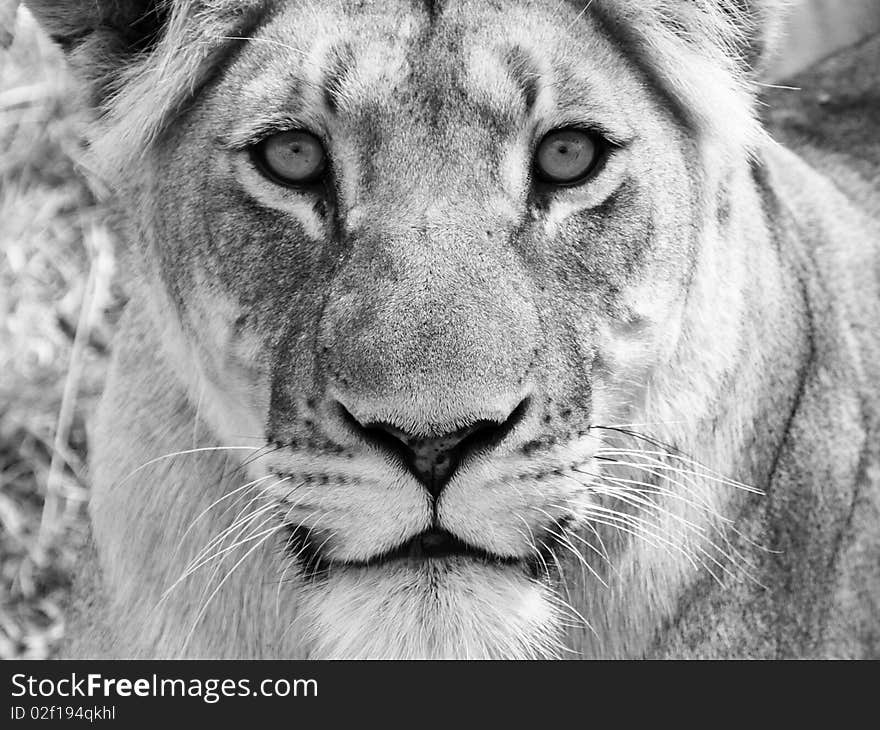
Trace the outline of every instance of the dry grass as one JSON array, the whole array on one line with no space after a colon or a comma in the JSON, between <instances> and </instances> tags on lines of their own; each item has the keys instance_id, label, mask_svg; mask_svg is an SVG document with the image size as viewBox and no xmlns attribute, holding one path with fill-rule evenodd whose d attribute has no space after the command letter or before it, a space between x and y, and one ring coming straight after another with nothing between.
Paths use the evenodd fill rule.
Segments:
<instances>
[{"instance_id":1,"label":"dry grass","mask_svg":"<svg viewBox=\"0 0 880 730\"><path fill-rule=\"evenodd\" d=\"M76 557L85 537L84 504L88 492L84 465L87 448L86 423L103 384L109 330L121 299L110 287L113 258L111 240L103 224L104 215L74 164L82 149L82 130L85 117L60 53L39 31L26 11L17 11L12 44L6 48L0 36L0 324L0 659L53 657L64 630L63 609ZM49 484L56 504L41 535L40 523ZM85 300L88 316L80 315Z\"/></svg>"}]
</instances>

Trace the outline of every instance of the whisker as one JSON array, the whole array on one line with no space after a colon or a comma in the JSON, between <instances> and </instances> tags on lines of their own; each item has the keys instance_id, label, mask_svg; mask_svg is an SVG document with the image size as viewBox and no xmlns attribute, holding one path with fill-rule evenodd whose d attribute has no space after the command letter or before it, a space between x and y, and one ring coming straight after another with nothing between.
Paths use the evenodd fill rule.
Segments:
<instances>
[{"instance_id":1,"label":"whisker","mask_svg":"<svg viewBox=\"0 0 880 730\"><path fill-rule=\"evenodd\" d=\"M608 426L590 426L597 428L603 428L608 430L617 429L615 430L630 429L657 426L680 425L688 422L684 420L674 420L664 421L659 421L616 424Z\"/></svg>"},{"instance_id":2,"label":"whisker","mask_svg":"<svg viewBox=\"0 0 880 730\"><path fill-rule=\"evenodd\" d=\"M235 451L242 450L251 451L258 450L260 447L244 446L219 446L215 447L202 447L173 452L156 457L146 462L135 469L131 472L118 483L119 487L140 471L158 462L180 456L206 452L223 451Z\"/></svg>"},{"instance_id":3,"label":"whisker","mask_svg":"<svg viewBox=\"0 0 880 730\"><path fill-rule=\"evenodd\" d=\"M597 539L601 552L597 553L602 557L603 557L611 569L615 570L610 558L610 554L600 534L593 526L588 523L584 523L584 526L588 527L593 533ZM576 532L572 530L572 534L578 537L588 545L591 549L596 550L591 544L586 542L582 537L578 536Z\"/></svg>"},{"instance_id":4,"label":"whisker","mask_svg":"<svg viewBox=\"0 0 880 730\"><path fill-rule=\"evenodd\" d=\"M541 562L544 568L545 575L549 576L551 572L540 550L537 546L536 540L533 532L528 523L521 514L517 513L515 514L524 524L530 536L530 539L526 538L534 553Z\"/></svg>"},{"instance_id":5,"label":"whisker","mask_svg":"<svg viewBox=\"0 0 880 730\"><path fill-rule=\"evenodd\" d=\"M258 460L268 456L286 448L285 444L266 444L259 448L259 452L251 455L242 461L229 475L233 476L238 472L243 470Z\"/></svg>"},{"instance_id":6,"label":"whisker","mask_svg":"<svg viewBox=\"0 0 880 730\"><path fill-rule=\"evenodd\" d=\"M265 492L263 491L247 503L230 525L209 541L189 562L177 579L164 591L157 604L157 608L164 602L181 582L205 565L230 552L231 548L215 550L232 532L238 529L238 534L232 539L237 541L249 526L261 516L267 512L272 512L274 504L268 504L248 514L249 507L261 498L265 498ZM225 558L222 557L221 563L217 565L206 585L206 590ZM288 478L287 477L274 483L268 488L273 488ZM268 523L272 518L271 514L257 529ZM256 485L252 485L248 491L256 489Z\"/></svg>"},{"instance_id":7,"label":"whisker","mask_svg":"<svg viewBox=\"0 0 880 730\"><path fill-rule=\"evenodd\" d=\"M706 542L709 547L714 550L732 565L736 566L739 573L735 573L726 565L722 563L704 548L698 544L691 545L691 549L695 550L704 555L727 574L734 578L745 577L759 586L763 585L742 564L754 569L754 565L744 558L730 543L722 531L717 530L724 539L731 551L726 550L710 539L704 536L697 537ZM674 543L669 543L672 547L678 550L692 562L695 560L723 587L723 582L704 560L687 552L683 547ZM680 538L684 538L686 534L675 531ZM652 531L651 535L659 540L659 535ZM660 524L651 526L661 529ZM686 539L683 544L690 544ZM636 518L629 516L631 520Z\"/></svg>"},{"instance_id":8,"label":"whisker","mask_svg":"<svg viewBox=\"0 0 880 730\"><path fill-rule=\"evenodd\" d=\"M176 555L186 537L199 521L211 510L222 502L243 490L252 488L262 481L272 478L273 475L267 475L247 483L223 495L213 502L195 517L186 529L181 537L179 542L172 555L172 559Z\"/></svg>"},{"instance_id":9,"label":"whisker","mask_svg":"<svg viewBox=\"0 0 880 730\"><path fill-rule=\"evenodd\" d=\"M180 579L185 578L197 571L200 568L204 566L244 544L253 540L255 535L267 524L272 521L274 516L272 512L271 508L265 508L260 513L251 516L248 521L248 526L268 511L270 514L255 527L247 537L239 537L246 529L242 529L236 536L232 544L221 547L199 559L196 563L190 565Z\"/></svg>"},{"instance_id":10,"label":"whisker","mask_svg":"<svg viewBox=\"0 0 880 730\"><path fill-rule=\"evenodd\" d=\"M236 516L230 525L225 528L211 539L201 550L193 560L198 560L200 556L211 550L213 546L225 539L230 533L266 511L272 509L275 505L274 501L262 490L258 490L257 494L249 500ZM268 503L256 509L248 514L249 507L260 500L267 500Z\"/></svg>"},{"instance_id":11,"label":"whisker","mask_svg":"<svg viewBox=\"0 0 880 730\"><path fill-rule=\"evenodd\" d=\"M732 549L741 555L730 542L727 532L729 531L759 550L770 553L778 553L754 541L739 530L735 525L733 520L719 513L708 501L705 496L705 484L698 481L699 479L725 483L727 481L717 479L711 475L673 466L653 457L645 456L639 451L625 452L629 455L642 457L653 466L649 467L641 463L626 461L605 457L598 457L601 461L636 469L646 472L677 486L684 490L705 505L705 510L714 517L717 521L725 523L723 530L716 525L712 526L725 540ZM659 474L656 469L672 472L688 482L693 488L678 479L673 479L667 474ZM742 561L749 562L743 555Z\"/></svg>"},{"instance_id":12,"label":"whisker","mask_svg":"<svg viewBox=\"0 0 880 730\"><path fill-rule=\"evenodd\" d=\"M562 534L548 528L547 531L559 540L563 546L567 548L578 560L582 566L582 572L585 567L603 586L608 587L607 583L589 563L585 557L581 554L565 535L566 529L559 523L558 519L554 518L551 514L540 508L536 508L554 522ZM560 573L562 573L562 569L559 565Z\"/></svg>"},{"instance_id":13,"label":"whisker","mask_svg":"<svg viewBox=\"0 0 880 730\"><path fill-rule=\"evenodd\" d=\"M567 533L569 538L573 538L584 544L588 548L600 557L604 558L610 569L619 577L619 574L607 556L602 554L597 548L571 528L568 528ZM586 525L590 529L598 536L598 532L593 525L587 522ZM608 588L608 584L591 569L597 579L601 581ZM588 564L587 568L592 568Z\"/></svg>"},{"instance_id":14,"label":"whisker","mask_svg":"<svg viewBox=\"0 0 880 730\"><path fill-rule=\"evenodd\" d=\"M675 459L705 471L705 475L696 471L696 475L703 476L755 494L763 495L764 491L746 483L727 477L716 470L674 449L670 451L636 450L603 447L597 450L596 455L601 456L627 455L634 456L661 456Z\"/></svg>"},{"instance_id":15,"label":"whisker","mask_svg":"<svg viewBox=\"0 0 880 730\"><path fill-rule=\"evenodd\" d=\"M544 551L548 553L555 564L558 571L559 578L561 582L569 604L571 604L572 600L566 577L561 564L553 549L542 540L541 541L541 545L544 549ZM552 532L549 529L548 532Z\"/></svg>"},{"instance_id":16,"label":"whisker","mask_svg":"<svg viewBox=\"0 0 880 730\"><path fill-rule=\"evenodd\" d=\"M588 10L594 1L595 0L588 0L582 9L575 18L566 29L566 32L570 31L580 20Z\"/></svg>"},{"instance_id":17,"label":"whisker","mask_svg":"<svg viewBox=\"0 0 880 730\"><path fill-rule=\"evenodd\" d=\"M572 614L576 618L598 638L599 636L592 624L576 609L555 593L551 593L549 596L549 600Z\"/></svg>"},{"instance_id":18,"label":"whisker","mask_svg":"<svg viewBox=\"0 0 880 730\"><path fill-rule=\"evenodd\" d=\"M650 528L655 527L661 529L660 527L643 519L614 510L603 508L597 505L590 505L587 510L591 513L596 510L601 515L590 514L589 519L593 520L598 524L604 524L615 529L621 530L633 536L643 540L653 547L659 549L673 550L679 553L690 562L694 569L698 570L702 563L699 559L692 555L681 545L672 541L663 535Z\"/></svg>"},{"instance_id":19,"label":"whisker","mask_svg":"<svg viewBox=\"0 0 880 730\"><path fill-rule=\"evenodd\" d=\"M638 481L611 477L607 475L595 475L575 469L574 471L594 477L597 481L591 482L588 488L601 494L607 494L622 499L624 494L633 501L629 502L634 507L642 506L659 512L695 531L701 533L705 532L705 528L682 517L662 507L652 500L637 495L640 494L650 494L675 497L691 506L697 506L691 501L684 497L673 492L655 487L651 489L632 488L626 485L644 484Z\"/></svg>"},{"instance_id":20,"label":"whisker","mask_svg":"<svg viewBox=\"0 0 880 730\"><path fill-rule=\"evenodd\" d=\"M200 609L194 621L192 626L185 639L181 650L181 654L185 653L188 647L190 641L201 619L204 615L214 598L229 578L235 571L249 556L263 545L272 535L284 526L279 524L275 529L270 532L247 551L235 564L227 573L214 590Z\"/></svg>"},{"instance_id":21,"label":"whisker","mask_svg":"<svg viewBox=\"0 0 880 730\"><path fill-rule=\"evenodd\" d=\"M708 475L700 475L696 472L667 464L658 460L649 460L647 465L643 462L629 461L603 456L596 457L602 465L618 466L641 471L680 487L697 499L709 509L713 509L705 496L705 484L701 484L697 481L696 477L718 482L718 480ZM724 518L715 511L716 516L720 519L732 522L729 518ZM687 481L687 484L671 476L671 474Z\"/></svg>"},{"instance_id":22,"label":"whisker","mask_svg":"<svg viewBox=\"0 0 880 730\"><path fill-rule=\"evenodd\" d=\"M210 37L215 40L222 40L241 41L259 43L263 43L278 48L291 51L298 54L304 58L308 58L308 54L303 50L277 40L273 39L254 37L235 36L225 35L215 35Z\"/></svg>"},{"instance_id":23,"label":"whisker","mask_svg":"<svg viewBox=\"0 0 880 730\"><path fill-rule=\"evenodd\" d=\"M184 577L191 574L201 567L232 551L245 544L254 540L271 531L276 531L276 526L263 530L262 528L273 520L273 516L271 515L259 524L252 533L245 537L236 540L233 544L224 547L202 560L200 564L193 566Z\"/></svg>"},{"instance_id":24,"label":"whisker","mask_svg":"<svg viewBox=\"0 0 880 730\"><path fill-rule=\"evenodd\" d=\"M211 562L227 552L222 550L212 554L210 548L204 548L199 554L189 562L177 579L165 590L160 598L160 604L165 601L179 584L195 573L198 569ZM235 538L236 540L247 528L252 523L265 513L265 508L258 513L250 515L240 524L235 525L232 529L241 527ZM261 524L265 524L272 518L268 518Z\"/></svg>"}]
</instances>

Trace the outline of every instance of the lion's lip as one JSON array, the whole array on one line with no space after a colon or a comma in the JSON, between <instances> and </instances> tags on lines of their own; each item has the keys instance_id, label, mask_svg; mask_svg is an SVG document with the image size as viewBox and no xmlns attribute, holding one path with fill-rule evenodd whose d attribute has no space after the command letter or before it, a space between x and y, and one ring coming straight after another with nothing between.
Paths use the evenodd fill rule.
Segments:
<instances>
[{"instance_id":1,"label":"lion's lip","mask_svg":"<svg viewBox=\"0 0 880 730\"><path fill-rule=\"evenodd\" d=\"M451 533L443 529L431 528L411 538L397 547L369 559L361 564L370 565L378 565L395 560L406 559L418 560L423 559L438 559L456 557L461 557L499 563L518 563L520 559L511 557L502 556L465 542Z\"/></svg>"},{"instance_id":2,"label":"lion's lip","mask_svg":"<svg viewBox=\"0 0 880 730\"><path fill-rule=\"evenodd\" d=\"M333 566L358 568L381 567L408 561L418 563L435 560L451 560L458 559L476 561L498 565L523 565L525 558L518 556L503 556L468 543L446 530L437 528L430 528L389 549L366 558L358 559L340 559L325 554L322 536L304 528L293 529L287 548L308 577L316 577L323 575Z\"/></svg>"}]
</instances>

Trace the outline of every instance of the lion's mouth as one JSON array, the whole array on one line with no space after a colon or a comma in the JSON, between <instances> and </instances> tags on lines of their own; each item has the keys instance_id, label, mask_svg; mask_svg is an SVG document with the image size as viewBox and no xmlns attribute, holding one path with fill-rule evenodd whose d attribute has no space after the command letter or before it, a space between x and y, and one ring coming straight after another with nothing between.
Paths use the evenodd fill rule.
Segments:
<instances>
[{"instance_id":1,"label":"lion's mouth","mask_svg":"<svg viewBox=\"0 0 880 730\"><path fill-rule=\"evenodd\" d=\"M322 547L322 537L302 528L292 530L288 545L288 551L300 566L304 574L311 579L321 577L334 567L379 568L407 562L419 565L429 561L452 560L456 559L486 563L502 566L520 567L533 574L537 568L532 564L539 558L500 555L470 544L443 529L430 528L414 536L396 547L363 560L345 560L331 559L325 556Z\"/></svg>"},{"instance_id":2,"label":"lion's mouth","mask_svg":"<svg viewBox=\"0 0 880 730\"><path fill-rule=\"evenodd\" d=\"M446 530L438 529L428 529L393 549L361 563L366 566L380 565L397 560L423 560L459 557L490 562L514 564L518 563L521 559L502 556L490 552L478 547L468 544Z\"/></svg>"}]
</instances>

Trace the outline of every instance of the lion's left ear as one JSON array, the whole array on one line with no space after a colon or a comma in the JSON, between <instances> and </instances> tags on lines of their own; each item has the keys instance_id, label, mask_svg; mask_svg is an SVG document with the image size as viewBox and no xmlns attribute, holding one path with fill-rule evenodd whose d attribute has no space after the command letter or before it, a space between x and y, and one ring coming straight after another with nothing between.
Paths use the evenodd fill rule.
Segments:
<instances>
[{"instance_id":1,"label":"lion's left ear","mask_svg":"<svg viewBox=\"0 0 880 730\"><path fill-rule=\"evenodd\" d=\"M161 39L174 9L174 3L163 0L26 0L26 5L41 26L63 50L75 72L88 86L91 100L96 104L103 104L108 94L116 90L124 72L138 57L145 57Z\"/></svg>"},{"instance_id":2,"label":"lion's left ear","mask_svg":"<svg viewBox=\"0 0 880 730\"><path fill-rule=\"evenodd\" d=\"M62 47L71 65L86 87L90 103L100 112L91 132L94 164L110 175L123 174L127 166L156 139L174 116L210 77L216 67L232 48L246 38L258 21L268 13L269 0L24 0L43 29Z\"/></svg>"},{"instance_id":3,"label":"lion's left ear","mask_svg":"<svg viewBox=\"0 0 880 730\"><path fill-rule=\"evenodd\" d=\"M784 23L787 9L792 5L792 0L713 0L721 12L729 17L731 35L727 40L728 44L741 60L744 72L756 79L762 74L777 51L784 27Z\"/></svg>"}]
</instances>

